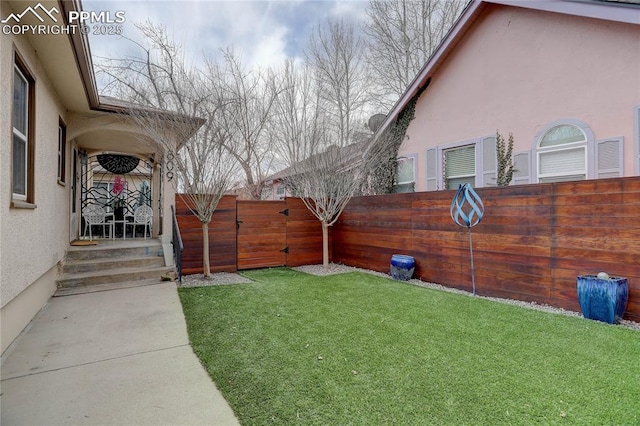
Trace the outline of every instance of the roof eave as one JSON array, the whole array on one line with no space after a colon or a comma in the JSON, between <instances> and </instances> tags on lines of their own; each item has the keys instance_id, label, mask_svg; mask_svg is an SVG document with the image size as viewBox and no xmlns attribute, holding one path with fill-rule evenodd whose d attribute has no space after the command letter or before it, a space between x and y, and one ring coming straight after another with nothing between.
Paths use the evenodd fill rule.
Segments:
<instances>
[{"instance_id":1,"label":"roof eave","mask_svg":"<svg viewBox=\"0 0 640 426\"><path fill-rule=\"evenodd\" d=\"M70 32L68 36L73 49L77 67L80 73L84 86L85 92L90 109L99 109L100 103L91 56L90 47L88 37L83 31ZM68 18L70 11L82 11L82 7L81 0L59 0L60 7L63 12L62 15L66 25L69 25Z\"/></svg>"},{"instance_id":2,"label":"roof eave","mask_svg":"<svg viewBox=\"0 0 640 426\"><path fill-rule=\"evenodd\" d=\"M515 0L481 0L485 2L508 6L525 8L535 10L551 12L604 20L633 24L640 24L640 3L633 3L618 1L590 0L542 0L526 2Z\"/></svg>"}]
</instances>

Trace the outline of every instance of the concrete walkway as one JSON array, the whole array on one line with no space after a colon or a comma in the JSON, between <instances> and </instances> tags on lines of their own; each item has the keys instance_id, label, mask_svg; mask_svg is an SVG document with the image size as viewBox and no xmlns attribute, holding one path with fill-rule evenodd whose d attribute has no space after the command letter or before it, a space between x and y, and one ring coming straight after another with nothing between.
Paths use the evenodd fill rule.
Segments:
<instances>
[{"instance_id":1,"label":"concrete walkway","mask_svg":"<svg viewBox=\"0 0 640 426\"><path fill-rule=\"evenodd\" d=\"M0 388L1 425L68 425L72 424L93 425L119 424L140 425L239 425L232 411L203 368L189 345L184 318L174 282L154 285L52 298L3 357Z\"/></svg>"}]
</instances>

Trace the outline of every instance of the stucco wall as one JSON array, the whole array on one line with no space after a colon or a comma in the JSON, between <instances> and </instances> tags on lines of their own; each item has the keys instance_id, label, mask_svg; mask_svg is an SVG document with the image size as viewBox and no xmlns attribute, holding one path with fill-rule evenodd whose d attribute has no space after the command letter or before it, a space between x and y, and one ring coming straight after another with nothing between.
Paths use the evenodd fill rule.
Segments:
<instances>
[{"instance_id":1,"label":"stucco wall","mask_svg":"<svg viewBox=\"0 0 640 426\"><path fill-rule=\"evenodd\" d=\"M69 153L67 149L67 187L57 183L57 159L59 118L65 119L66 113L40 64L34 51L25 37L1 35L0 84L1 102L0 129L3 141L12 141L11 106L11 97L3 95L13 93L13 45L17 49L35 78L35 192L34 197L35 209L23 209L11 208L11 159L12 143L0 144L0 223L2 235L0 242L0 299L3 307L49 271L62 259L69 242ZM7 12L4 3L0 15L5 16Z\"/></svg>"},{"instance_id":2,"label":"stucco wall","mask_svg":"<svg viewBox=\"0 0 640 426\"><path fill-rule=\"evenodd\" d=\"M624 176L635 175L634 154L634 107L640 104L640 26L504 6L490 6L488 13L483 14L433 76L431 83L418 102L416 108L416 117L408 129L408 138L401 147L400 155L417 154L418 173L416 177L416 191L426 191L426 148L495 134L497 128L504 136L512 132L515 139L515 151L531 150L537 130L554 121L569 118L581 120L591 127L596 139L624 136Z\"/></svg>"}]
</instances>

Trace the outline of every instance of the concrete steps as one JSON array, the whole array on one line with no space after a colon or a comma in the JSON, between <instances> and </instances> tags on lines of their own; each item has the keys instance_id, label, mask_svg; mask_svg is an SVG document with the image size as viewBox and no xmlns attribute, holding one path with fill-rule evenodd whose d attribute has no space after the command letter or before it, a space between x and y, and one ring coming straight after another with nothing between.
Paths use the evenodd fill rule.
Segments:
<instances>
[{"instance_id":1,"label":"concrete steps","mask_svg":"<svg viewBox=\"0 0 640 426\"><path fill-rule=\"evenodd\" d=\"M135 287L139 287L153 285L157 285L161 283L161 281L157 279L152 279L148 280L133 281L121 282L116 282L104 284L98 284L87 286L62 288L58 288L54 296L58 297L79 294L92 293L104 291L123 289Z\"/></svg>"},{"instance_id":2,"label":"concrete steps","mask_svg":"<svg viewBox=\"0 0 640 426\"><path fill-rule=\"evenodd\" d=\"M164 266L164 258L157 256L153 257L147 256L133 256L119 259L105 258L90 259L71 261L66 262L63 267L63 273L68 274L76 274L99 271L105 270L120 269L142 268L152 266Z\"/></svg>"},{"instance_id":3,"label":"concrete steps","mask_svg":"<svg viewBox=\"0 0 640 426\"><path fill-rule=\"evenodd\" d=\"M169 267L165 266L161 243L157 240L132 240L120 241L116 240L100 241L98 245L90 246L71 246L67 251L61 273L58 278L56 296L103 291L113 289L156 284L160 282L162 275L175 270L173 266Z\"/></svg>"}]
</instances>

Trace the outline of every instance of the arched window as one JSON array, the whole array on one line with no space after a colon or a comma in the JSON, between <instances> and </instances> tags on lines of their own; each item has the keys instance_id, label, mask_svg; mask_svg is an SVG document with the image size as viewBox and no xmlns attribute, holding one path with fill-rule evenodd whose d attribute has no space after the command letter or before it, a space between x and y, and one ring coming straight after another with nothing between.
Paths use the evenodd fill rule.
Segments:
<instances>
[{"instance_id":1,"label":"arched window","mask_svg":"<svg viewBox=\"0 0 640 426\"><path fill-rule=\"evenodd\" d=\"M539 134L537 146L537 174L539 183L571 181L587 179L588 169L589 142L593 139L587 126L567 122L549 126Z\"/></svg>"}]
</instances>

